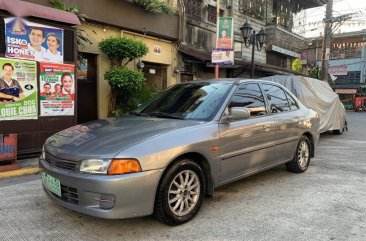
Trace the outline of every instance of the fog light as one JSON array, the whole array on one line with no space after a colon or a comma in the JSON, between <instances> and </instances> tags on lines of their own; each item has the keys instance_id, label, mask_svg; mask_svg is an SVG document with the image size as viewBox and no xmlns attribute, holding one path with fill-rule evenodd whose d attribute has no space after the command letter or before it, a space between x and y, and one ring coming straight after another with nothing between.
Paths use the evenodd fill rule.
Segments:
<instances>
[{"instance_id":1,"label":"fog light","mask_svg":"<svg viewBox=\"0 0 366 241\"><path fill-rule=\"evenodd\" d=\"M101 194L99 202L99 205L101 209L112 209L115 205L116 197L114 195L110 194Z\"/></svg>"}]
</instances>

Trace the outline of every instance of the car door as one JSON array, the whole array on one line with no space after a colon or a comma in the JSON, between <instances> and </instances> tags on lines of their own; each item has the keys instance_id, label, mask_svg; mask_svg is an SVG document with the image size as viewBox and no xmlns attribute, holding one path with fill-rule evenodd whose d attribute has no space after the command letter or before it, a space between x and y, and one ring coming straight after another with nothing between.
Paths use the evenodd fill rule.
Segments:
<instances>
[{"instance_id":1,"label":"car door","mask_svg":"<svg viewBox=\"0 0 366 241\"><path fill-rule=\"evenodd\" d=\"M274 164L277 163L292 159L296 148L296 146L301 134L300 125L302 113L298 105L292 96L286 91L278 85L272 84L262 83L261 85L264 92L269 103L270 109L271 114L275 123L276 146L277 152L277 160L275 160Z\"/></svg>"},{"instance_id":2,"label":"car door","mask_svg":"<svg viewBox=\"0 0 366 241\"><path fill-rule=\"evenodd\" d=\"M244 175L258 170L266 166L274 160L276 153L275 140L274 123L271 117L267 112L264 97L258 84L256 83L246 83L240 85L237 89L229 103L228 108L235 107L247 107L250 111L250 116L248 119L219 124L221 163L221 174L220 178L221 182L226 182Z\"/></svg>"}]
</instances>

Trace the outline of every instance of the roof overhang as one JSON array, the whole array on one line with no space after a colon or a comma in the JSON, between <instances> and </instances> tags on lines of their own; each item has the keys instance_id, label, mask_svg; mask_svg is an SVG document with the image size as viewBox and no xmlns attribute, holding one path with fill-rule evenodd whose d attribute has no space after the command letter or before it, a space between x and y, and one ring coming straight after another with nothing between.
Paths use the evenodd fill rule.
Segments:
<instances>
[{"instance_id":1,"label":"roof overhang","mask_svg":"<svg viewBox=\"0 0 366 241\"><path fill-rule=\"evenodd\" d=\"M211 53L210 51L201 49L201 50L191 46L186 45L182 45L181 47L180 45L179 51L184 54L188 55L198 60L197 62L202 62L200 63L206 64L207 67L215 67L216 64L212 63L211 62ZM300 73L292 71L286 68L268 64L259 63L255 62L254 64L256 69L266 73L275 74L280 74L289 75L293 74L297 75ZM234 61L234 65L227 65L221 66L225 68L236 69L250 69L251 63L240 59L235 59Z\"/></svg>"},{"instance_id":2,"label":"roof overhang","mask_svg":"<svg viewBox=\"0 0 366 241\"><path fill-rule=\"evenodd\" d=\"M10 13L16 17L35 17L64 23L72 25L81 25L80 21L77 16L73 13L53 8L32 3L22 1L18 0L0 0L0 9L6 11Z\"/></svg>"},{"instance_id":3,"label":"roof overhang","mask_svg":"<svg viewBox=\"0 0 366 241\"><path fill-rule=\"evenodd\" d=\"M298 1L299 5L300 3L300 8L302 7L303 9L307 9L317 7L323 6L323 5L327 4L328 0L307 0L305 1Z\"/></svg>"},{"instance_id":4,"label":"roof overhang","mask_svg":"<svg viewBox=\"0 0 366 241\"><path fill-rule=\"evenodd\" d=\"M211 56L210 52L206 50L202 50L195 48L191 46L185 45L181 45L179 48L179 52L180 52L187 55L191 56L197 59L198 60L202 61L202 63L209 62L211 62Z\"/></svg>"}]
</instances>

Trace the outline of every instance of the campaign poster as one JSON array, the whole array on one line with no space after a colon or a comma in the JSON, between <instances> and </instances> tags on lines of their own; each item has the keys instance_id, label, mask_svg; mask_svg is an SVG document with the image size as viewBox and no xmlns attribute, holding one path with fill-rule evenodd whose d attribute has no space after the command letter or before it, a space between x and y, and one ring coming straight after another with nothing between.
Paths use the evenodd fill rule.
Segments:
<instances>
[{"instance_id":1,"label":"campaign poster","mask_svg":"<svg viewBox=\"0 0 366 241\"><path fill-rule=\"evenodd\" d=\"M40 62L40 116L70 116L74 115L75 97L75 66L66 64L57 64Z\"/></svg>"},{"instance_id":2,"label":"campaign poster","mask_svg":"<svg viewBox=\"0 0 366 241\"><path fill-rule=\"evenodd\" d=\"M9 120L37 119L38 115L38 107L37 100L38 102L37 69L36 61L28 61L4 58L0 58L0 66L1 70L0 79L0 121Z\"/></svg>"},{"instance_id":3,"label":"campaign poster","mask_svg":"<svg viewBox=\"0 0 366 241\"><path fill-rule=\"evenodd\" d=\"M5 23L5 37L6 49L5 56L9 58L25 59L38 61L59 63L63 63L63 55L64 49L63 42L63 29L53 27L36 23L30 22L21 18L11 17L4 19Z\"/></svg>"},{"instance_id":4,"label":"campaign poster","mask_svg":"<svg viewBox=\"0 0 366 241\"><path fill-rule=\"evenodd\" d=\"M216 49L227 50L233 50L234 37L234 33L233 28L234 27L233 18L227 17L219 17L217 27L217 28Z\"/></svg>"},{"instance_id":5,"label":"campaign poster","mask_svg":"<svg viewBox=\"0 0 366 241\"><path fill-rule=\"evenodd\" d=\"M212 63L227 65L233 65L234 63L234 51L228 50L218 50L214 49L213 51L212 49L212 57L211 59Z\"/></svg>"}]
</instances>

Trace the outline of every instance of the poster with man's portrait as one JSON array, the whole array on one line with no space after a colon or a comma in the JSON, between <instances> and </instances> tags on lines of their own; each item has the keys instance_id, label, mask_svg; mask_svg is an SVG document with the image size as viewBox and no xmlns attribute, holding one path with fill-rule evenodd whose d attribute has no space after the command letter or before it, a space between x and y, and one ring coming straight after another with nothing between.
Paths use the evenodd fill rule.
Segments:
<instances>
[{"instance_id":1,"label":"poster with man's portrait","mask_svg":"<svg viewBox=\"0 0 366 241\"><path fill-rule=\"evenodd\" d=\"M75 66L66 64L58 64L46 63L40 62L40 116L70 116L74 115L75 97Z\"/></svg>"},{"instance_id":2,"label":"poster with man's portrait","mask_svg":"<svg viewBox=\"0 0 366 241\"><path fill-rule=\"evenodd\" d=\"M38 97L37 74L37 66L35 61L29 61L12 59L0 58L0 109L0 121L9 120L38 119Z\"/></svg>"},{"instance_id":3,"label":"poster with man's portrait","mask_svg":"<svg viewBox=\"0 0 366 241\"><path fill-rule=\"evenodd\" d=\"M216 49L225 50L233 50L234 36L233 25L234 27L233 18L227 17L219 17L217 27L216 47Z\"/></svg>"},{"instance_id":4,"label":"poster with man's portrait","mask_svg":"<svg viewBox=\"0 0 366 241\"><path fill-rule=\"evenodd\" d=\"M41 62L46 62L63 63L64 58L63 57L64 48L63 43L63 29L57 28L28 21L21 18L11 17L4 19L5 23L5 37L6 49L5 56L11 58L34 60Z\"/></svg>"}]
</instances>

